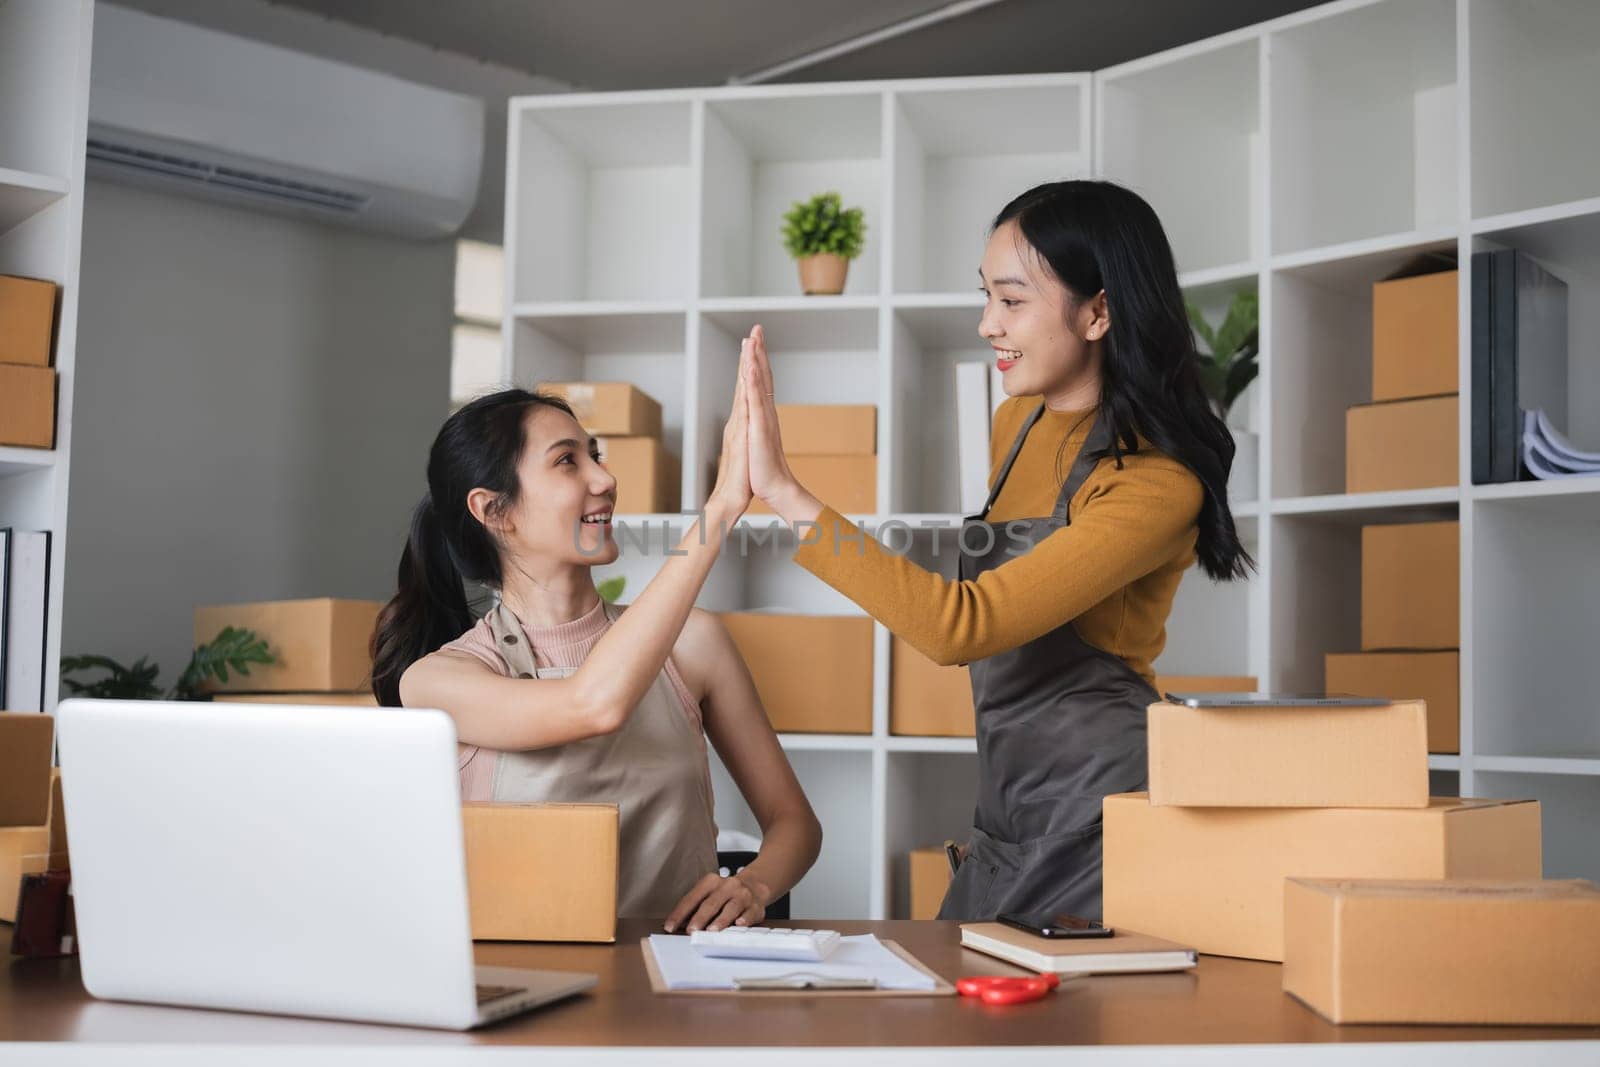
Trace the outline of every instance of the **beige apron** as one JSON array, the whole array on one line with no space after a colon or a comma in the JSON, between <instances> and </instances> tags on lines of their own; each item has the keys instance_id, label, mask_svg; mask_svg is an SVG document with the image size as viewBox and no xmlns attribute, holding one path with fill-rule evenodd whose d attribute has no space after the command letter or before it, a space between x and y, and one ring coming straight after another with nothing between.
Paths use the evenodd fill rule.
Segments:
<instances>
[{"instance_id":1,"label":"beige apron","mask_svg":"<svg viewBox=\"0 0 1600 1067\"><path fill-rule=\"evenodd\" d=\"M701 877L718 869L710 776L703 733L690 721L664 667L620 729L613 733L540 750L497 753L491 796L497 802L615 803L620 809L618 915L664 918ZM515 678L567 678L576 668L539 668L520 621L499 601L487 617L498 650ZM603 605L608 620L615 622L619 609Z\"/></svg>"}]
</instances>

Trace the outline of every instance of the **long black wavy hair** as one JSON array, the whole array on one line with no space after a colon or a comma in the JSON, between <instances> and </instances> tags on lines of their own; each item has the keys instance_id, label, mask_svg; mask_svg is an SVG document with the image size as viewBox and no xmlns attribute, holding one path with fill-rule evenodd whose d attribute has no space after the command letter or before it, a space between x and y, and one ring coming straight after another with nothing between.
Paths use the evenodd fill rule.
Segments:
<instances>
[{"instance_id":1,"label":"long black wavy hair","mask_svg":"<svg viewBox=\"0 0 1600 1067\"><path fill-rule=\"evenodd\" d=\"M1214 581L1244 578L1255 564L1239 539L1225 491L1235 451L1232 435L1208 402L1201 383L1198 359L1169 242L1154 210L1137 194L1112 182L1071 179L1038 185L1016 197L997 214L990 232L1014 220L1022 236L1070 292L1073 307L1105 290L1112 325L1105 339L1099 417L1109 423L1111 442L1098 456L1112 456L1120 466L1123 454L1137 452L1139 436L1193 471L1205 488L1195 553L1202 568Z\"/></svg>"},{"instance_id":2,"label":"long black wavy hair","mask_svg":"<svg viewBox=\"0 0 1600 1067\"><path fill-rule=\"evenodd\" d=\"M517 468L526 443L526 417L530 410L545 406L573 415L564 399L512 387L470 401L446 420L431 446L427 468L428 489L413 512L408 540L398 564L397 592L380 613L372 639L372 689L381 706L400 706L399 681L407 667L470 629L477 622L466 597L465 579L497 588L502 584L501 556L492 535L466 507L469 491L482 487L497 494L491 508L501 512L515 504L521 491Z\"/></svg>"}]
</instances>

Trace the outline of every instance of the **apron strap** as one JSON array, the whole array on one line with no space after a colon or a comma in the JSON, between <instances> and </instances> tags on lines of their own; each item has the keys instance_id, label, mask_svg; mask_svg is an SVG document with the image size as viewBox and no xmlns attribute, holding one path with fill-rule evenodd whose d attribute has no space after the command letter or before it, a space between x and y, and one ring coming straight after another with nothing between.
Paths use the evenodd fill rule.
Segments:
<instances>
[{"instance_id":1,"label":"apron strap","mask_svg":"<svg viewBox=\"0 0 1600 1067\"><path fill-rule=\"evenodd\" d=\"M1110 446L1109 422L1101 418L1097 412L1090 430L1060 491L1052 516L1060 525L1068 525L1070 521L1070 502L1098 464L1100 458L1094 454Z\"/></svg>"},{"instance_id":2,"label":"apron strap","mask_svg":"<svg viewBox=\"0 0 1600 1067\"><path fill-rule=\"evenodd\" d=\"M1043 415L1046 405L1042 399L1040 404L1023 424L1018 433L1011 448L998 473L996 480L980 513L975 518L979 521L984 521L1004 486L1016 460L1030 431Z\"/></svg>"}]
</instances>

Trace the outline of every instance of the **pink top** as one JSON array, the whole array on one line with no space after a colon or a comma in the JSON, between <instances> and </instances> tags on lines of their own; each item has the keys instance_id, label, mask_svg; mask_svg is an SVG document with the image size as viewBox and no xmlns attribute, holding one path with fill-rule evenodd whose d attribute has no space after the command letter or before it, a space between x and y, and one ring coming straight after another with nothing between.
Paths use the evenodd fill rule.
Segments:
<instances>
[{"instance_id":1,"label":"pink top","mask_svg":"<svg viewBox=\"0 0 1600 1067\"><path fill-rule=\"evenodd\" d=\"M580 618L552 626L522 626L538 668L578 668L611 625L601 602ZM495 761L493 751L462 745L458 762L462 801L491 801ZM464 652L473 655L497 673L508 676L512 672L498 650L488 622L485 617L462 636L444 645L441 650ZM701 712L670 656L664 665L667 676L695 730L703 735Z\"/></svg>"}]
</instances>

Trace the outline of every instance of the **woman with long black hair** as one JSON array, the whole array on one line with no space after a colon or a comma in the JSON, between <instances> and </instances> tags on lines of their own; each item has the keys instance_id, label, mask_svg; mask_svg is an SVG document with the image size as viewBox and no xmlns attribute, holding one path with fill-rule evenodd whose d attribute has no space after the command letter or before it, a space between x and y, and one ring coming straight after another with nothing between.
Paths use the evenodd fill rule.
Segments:
<instances>
[{"instance_id":1,"label":"woman with long black hair","mask_svg":"<svg viewBox=\"0 0 1600 1067\"><path fill-rule=\"evenodd\" d=\"M1231 434L1207 403L1169 244L1155 212L1139 196L1110 182L1064 181L1034 187L1005 206L994 222L979 272L986 303L978 331L994 348L1007 399L995 413L991 445L991 492L983 512L962 525L958 578L947 579L885 549L805 490L784 461L762 328L753 330L754 358L741 365L749 408L750 479L754 493L791 523L817 523L821 536L803 539L795 559L938 664L971 664L979 764L975 825L940 918L987 919L1001 913L1101 915L1101 806L1105 795L1142 789L1146 781L1145 707L1157 700L1152 664L1165 643L1165 625L1179 582L1195 560L1213 581L1242 578L1253 564L1237 535L1225 492L1234 451Z\"/></svg>"},{"instance_id":2,"label":"woman with long black hair","mask_svg":"<svg viewBox=\"0 0 1600 1067\"><path fill-rule=\"evenodd\" d=\"M475 399L447 419L429 451L426 493L415 511L398 572L397 592L380 615L373 639L373 690L382 705L440 708L452 717L460 743L459 768L464 801L613 803L620 807L618 911L622 915L664 918L667 931L758 924L768 904L793 886L819 855L821 828L776 738L744 661L718 618L692 605L724 544L721 531L737 520L751 500L746 457L747 407L739 384L724 436L718 479L699 518L626 612L601 601L590 570L619 558L611 522L618 483L563 399L514 387ZM706 742L708 735L763 828L758 858L729 877L720 874ZM463 580L486 584L495 598L480 619L468 606Z\"/></svg>"}]
</instances>

